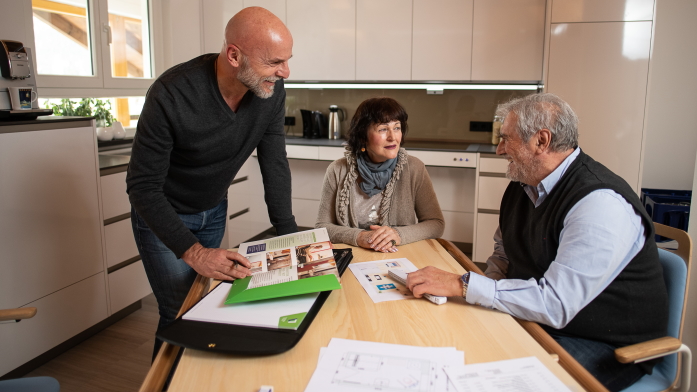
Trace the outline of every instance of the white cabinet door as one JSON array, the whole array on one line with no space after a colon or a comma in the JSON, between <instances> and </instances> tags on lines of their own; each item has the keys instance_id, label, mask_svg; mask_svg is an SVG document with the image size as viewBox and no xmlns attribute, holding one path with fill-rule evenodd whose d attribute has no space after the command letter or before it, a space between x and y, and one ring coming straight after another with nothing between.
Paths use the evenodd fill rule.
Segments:
<instances>
[{"instance_id":1,"label":"white cabinet door","mask_svg":"<svg viewBox=\"0 0 697 392\"><path fill-rule=\"evenodd\" d=\"M131 219L129 218L105 226L105 238L107 267L111 267L128 260L139 255L138 249L133 234Z\"/></svg>"},{"instance_id":2,"label":"white cabinet door","mask_svg":"<svg viewBox=\"0 0 697 392\"><path fill-rule=\"evenodd\" d=\"M499 223L499 214L481 213L477 213L477 223L475 241L473 248L473 261L480 262L484 262L492 255L494 248L494 242L493 238Z\"/></svg>"},{"instance_id":3,"label":"white cabinet door","mask_svg":"<svg viewBox=\"0 0 697 392\"><path fill-rule=\"evenodd\" d=\"M357 0L356 25L356 80L382 80L386 81L403 80L411 80L412 15L412 0Z\"/></svg>"},{"instance_id":4,"label":"white cabinet door","mask_svg":"<svg viewBox=\"0 0 697 392\"><path fill-rule=\"evenodd\" d=\"M93 127L71 128L0 133L0 309L22 306L103 271L104 267L98 192L99 173L96 158L96 141Z\"/></svg>"},{"instance_id":5,"label":"white cabinet door","mask_svg":"<svg viewBox=\"0 0 697 392\"><path fill-rule=\"evenodd\" d=\"M597 23L552 24L551 31L547 91L556 94L569 103L579 117L579 145L589 155L623 178L637 191L640 183L639 172L641 161L643 130L652 24L651 22L609 22Z\"/></svg>"},{"instance_id":6,"label":"white cabinet door","mask_svg":"<svg viewBox=\"0 0 697 392\"><path fill-rule=\"evenodd\" d=\"M107 317L107 300L104 274L100 272L65 288L49 294L33 302L22 305L37 308L37 313L35 317L24 320L19 323L8 323L0 325L0 341L2 345L2 355L0 355L0 374L4 374L27 362L103 320Z\"/></svg>"},{"instance_id":7,"label":"white cabinet door","mask_svg":"<svg viewBox=\"0 0 697 392\"><path fill-rule=\"evenodd\" d=\"M290 62L291 80L313 80L317 81L332 80L355 80L356 40L356 7L355 0L338 0L328 1L306 0L287 0L287 25L293 35L294 42L293 56Z\"/></svg>"},{"instance_id":8,"label":"white cabinet door","mask_svg":"<svg viewBox=\"0 0 697 392\"><path fill-rule=\"evenodd\" d=\"M127 191L126 179L127 171L123 172L117 173L100 177L102 200L103 215L105 220L116 217L131 212L131 207Z\"/></svg>"},{"instance_id":9,"label":"white cabinet door","mask_svg":"<svg viewBox=\"0 0 697 392\"><path fill-rule=\"evenodd\" d=\"M500 208L502 197L511 180L504 177L479 176L478 197L478 204L477 206L478 210L484 209L491 210L499 210Z\"/></svg>"},{"instance_id":10,"label":"white cabinet door","mask_svg":"<svg viewBox=\"0 0 697 392\"><path fill-rule=\"evenodd\" d=\"M244 8L244 0L206 0L201 3L203 18L203 43L205 53L219 53L223 44L224 36L224 31L227 24L231 17Z\"/></svg>"},{"instance_id":11,"label":"white cabinet door","mask_svg":"<svg viewBox=\"0 0 697 392\"><path fill-rule=\"evenodd\" d=\"M552 10L552 23L587 22L630 21L653 20L654 0L554 0Z\"/></svg>"},{"instance_id":12,"label":"white cabinet door","mask_svg":"<svg viewBox=\"0 0 697 392\"><path fill-rule=\"evenodd\" d=\"M539 81L542 77L545 17L545 0L476 0L474 6L472 56L472 80L481 81L515 80L522 81Z\"/></svg>"},{"instance_id":13,"label":"white cabinet door","mask_svg":"<svg viewBox=\"0 0 697 392\"><path fill-rule=\"evenodd\" d=\"M471 69L472 17L473 0L414 0L413 7L413 35L412 80L470 80Z\"/></svg>"},{"instance_id":14,"label":"white cabinet door","mask_svg":"<svg viewBox=\"0 0 697 392\"><path fill-rule=\"evenodd\" d=\"M152 292L142 261L137 261L108 275L110 296L111 312L113 314L140 300Z\"/></svg>"},{"instance_id":15,"label":"white cabinet door","mask_svg":"<svg viewBox=\"0 0 697 392\"><path fill-rule=\"evenodd\" d=\"M244 0L243 3L245 8L247 7L256 6L264 8L270 11L285 23L286 23L286 0Z\"/></svg>"}]
</instances>

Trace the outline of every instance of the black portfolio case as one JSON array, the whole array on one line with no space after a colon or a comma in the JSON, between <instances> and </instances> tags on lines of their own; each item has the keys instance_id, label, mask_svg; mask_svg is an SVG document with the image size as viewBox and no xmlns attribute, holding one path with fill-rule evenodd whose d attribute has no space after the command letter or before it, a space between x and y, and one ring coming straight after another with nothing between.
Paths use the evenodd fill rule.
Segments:
<instances>
[{"instance_id":1,"label":"black portfolio case","mask_svg":"<svg viewBox=\"0 0 697 392\"><path fill-rule=\"evenodd\" d=\"M254 355L265 355L282 353L294 347L303 336L328 297L332 291L326 291L320 293L314 304L300 325L297 330L276 329L186 320L179 317L174 322L157 333L158 338L171 344L187 348L233 354ZM334 249L333 251L339 274L343 274L353 257L351 249Z\"/></svg>"}]
</instances>

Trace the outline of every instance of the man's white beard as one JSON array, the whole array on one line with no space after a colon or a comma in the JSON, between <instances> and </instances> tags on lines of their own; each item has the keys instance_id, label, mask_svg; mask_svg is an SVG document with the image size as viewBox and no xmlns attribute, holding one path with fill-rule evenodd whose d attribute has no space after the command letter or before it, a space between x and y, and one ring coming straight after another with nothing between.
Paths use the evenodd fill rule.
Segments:
<instances>
[{"instance_id":1,"label":"man's white beard","mask_svg":"<svg viewBox=\"0 0 697 392\"><path fill-rule=\"evenodd\" d=\"M253 70L245 56L241 56L241 69L237 76L239 81L260 98L265 99L272 97L274 93L274 86L271 86L270 91L267 91L264 87L264 82L268 81L275 82L282 78L276 76L265 78L260 78Z\"/></svg>"}]
</instances>

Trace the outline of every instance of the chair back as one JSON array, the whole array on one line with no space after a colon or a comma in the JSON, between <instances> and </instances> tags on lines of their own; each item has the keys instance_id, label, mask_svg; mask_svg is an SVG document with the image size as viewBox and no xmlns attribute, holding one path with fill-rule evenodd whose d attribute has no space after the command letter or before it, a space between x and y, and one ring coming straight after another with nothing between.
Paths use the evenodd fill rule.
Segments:
<instances>
[{"instance_id":1,"label":"chair back","mask_svg":"<svg viewBox=\"0 0 697 392\"><path fill-rule=\"evenodd\" d=\"M687 291L690 275L691 254L692 246L690 238L684 231L659 224L655 224L657 234L671 239L675 239L678 243L678 248L675 252L659 249L659 259L663 267L663 275L668 293L669 311L667 335L682 340L682 332L686 307ZM679 367L678 360L678 353L666 356L654 369L668 380L676 380Z\"/></svg>"}]
</instances>

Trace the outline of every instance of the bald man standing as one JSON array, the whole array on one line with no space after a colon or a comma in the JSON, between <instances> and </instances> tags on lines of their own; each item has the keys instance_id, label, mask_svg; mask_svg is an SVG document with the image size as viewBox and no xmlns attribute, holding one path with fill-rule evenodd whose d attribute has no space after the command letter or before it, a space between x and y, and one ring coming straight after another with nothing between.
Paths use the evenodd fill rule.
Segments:
<instances>
[{"instance_id":1,"label":"bald man standing","mask_svg":"<svg viewBox=\"0 0 697 392\"><path fill-rule=\"evenodd\" d=\"M285 110L285 93L283 80L289 76L288 61L292 54L292 37L283 22L264 8L250 7L242 10L228 22L225 32L225 44L219 54L206 54L171 68L162 74L150 88L137 126L127 178L134 235L149 280L158 302L160 317L159 328L166 326L174 320L197 274L212 278L226 280L248 276L250 263L238 253L219 248L225 231L227 208L227 191L237 172L256 147L264 185L266 202L271 223L280 235L298 231L291 207L291 178L285 150L284 120ZM155 355L161 343L156 341Z\"/></svg>"}]
</instances>

